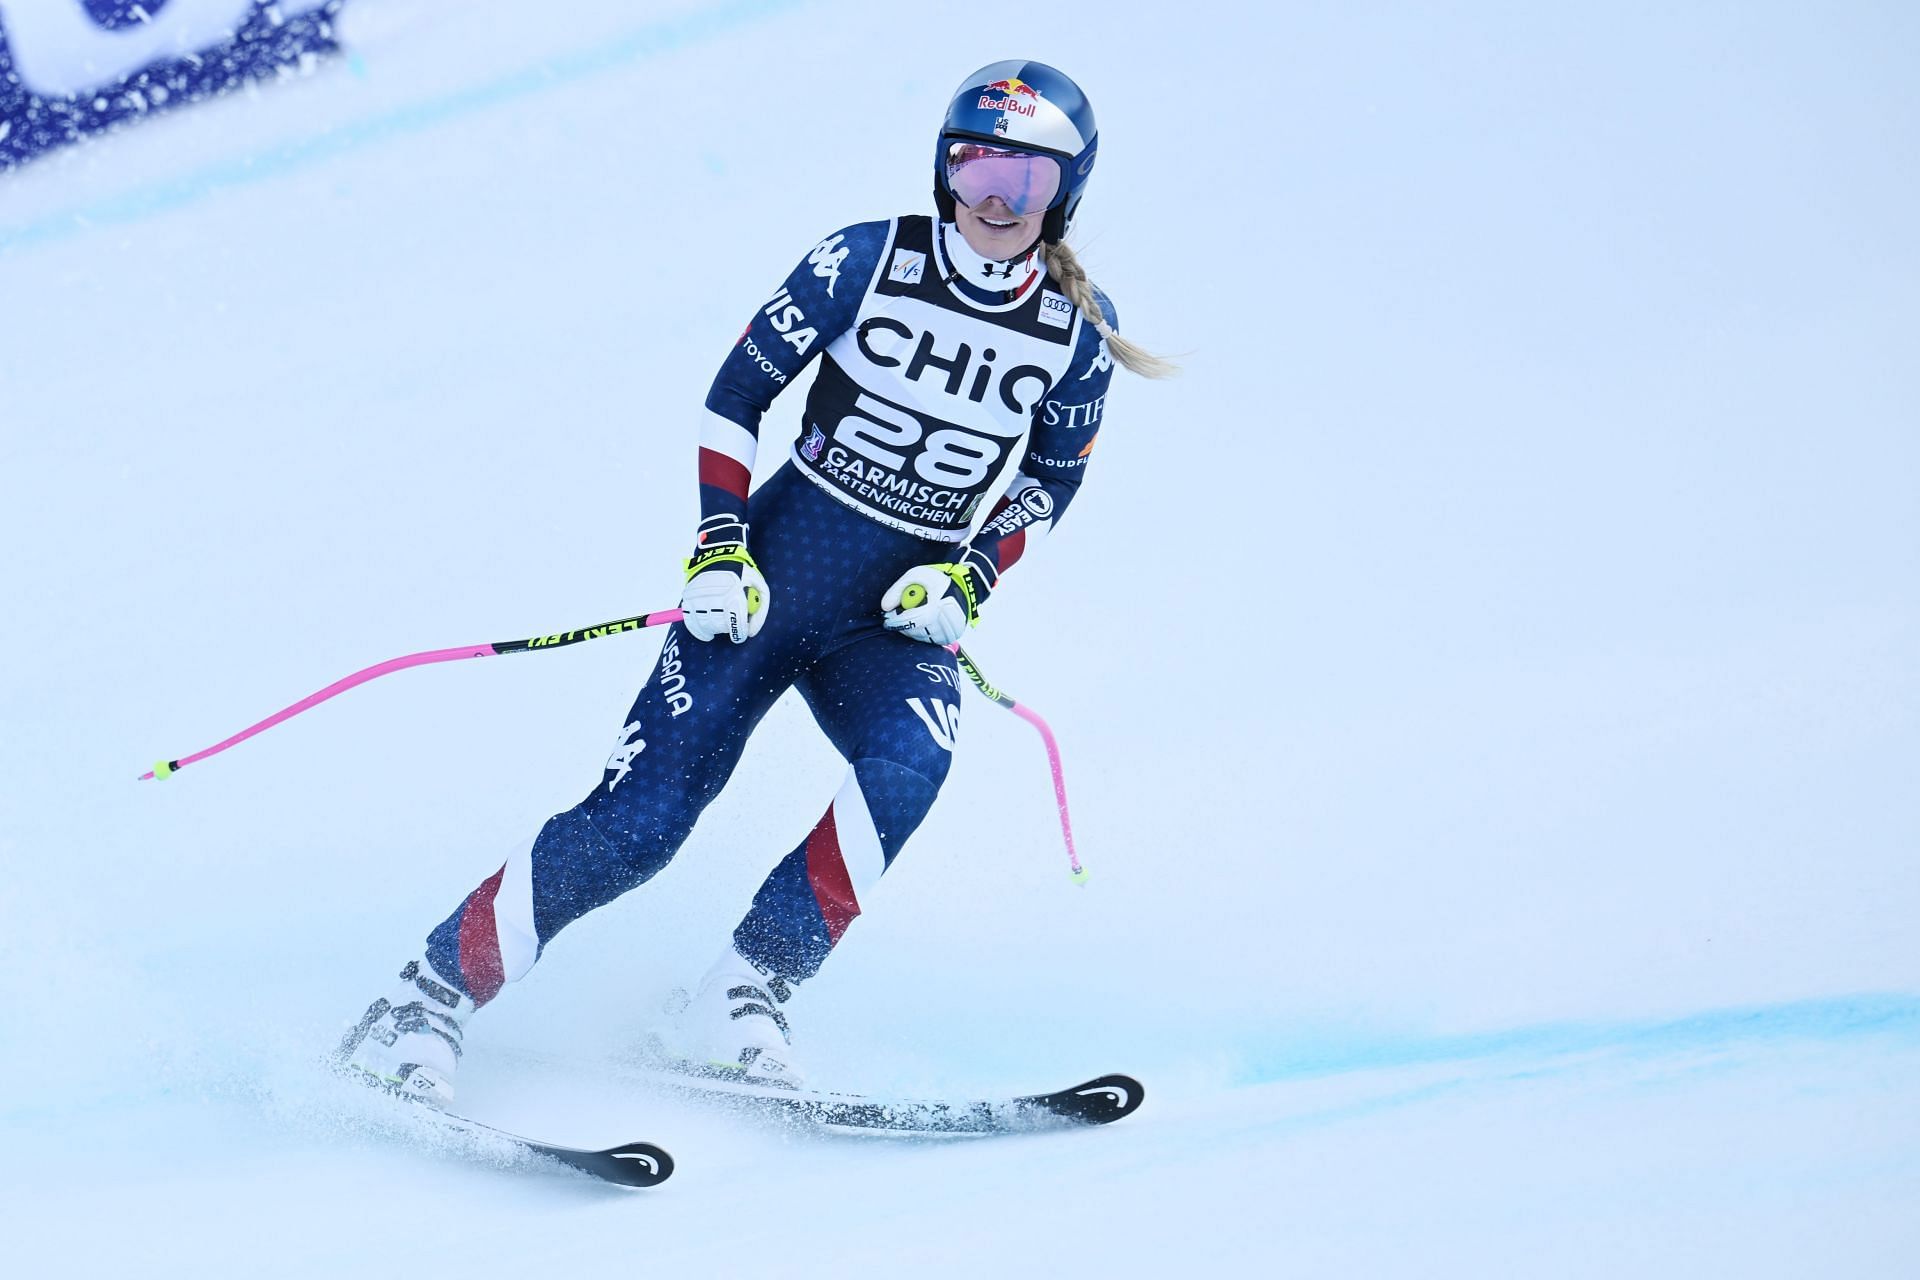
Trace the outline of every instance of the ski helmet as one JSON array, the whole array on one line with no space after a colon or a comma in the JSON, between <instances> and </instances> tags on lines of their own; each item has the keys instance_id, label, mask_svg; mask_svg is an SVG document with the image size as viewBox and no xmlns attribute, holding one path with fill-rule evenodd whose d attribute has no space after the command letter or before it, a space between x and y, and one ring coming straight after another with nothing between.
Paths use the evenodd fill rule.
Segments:
<instances>
[{"instance_id":1,"label":"ski helmet","mask_svg":"<svg viewBox=\"0 0 1920 1280\"><path fill-rule=\"evenodd\" d=\"M954 221L956 201L969 204L998 193L1022 216L1046 207L1040 239L1052 245L1065 237L1096 159L1097 135L1092 107L1081 89L1063 73L1038 61L1009 60L987 65L966 78L951 100L936 145L934 164L936 206L943 221ZM966 199L968 184L974 185L977 199ZM1044 170L1032 164L1035 157L1046 160Z\"/></svg>"}]
</instances>

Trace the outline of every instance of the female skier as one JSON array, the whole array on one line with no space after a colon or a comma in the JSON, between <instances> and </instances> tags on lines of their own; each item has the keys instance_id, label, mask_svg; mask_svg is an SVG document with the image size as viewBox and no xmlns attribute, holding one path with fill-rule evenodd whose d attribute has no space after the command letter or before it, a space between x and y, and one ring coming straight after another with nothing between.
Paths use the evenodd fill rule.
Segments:
<instances>
[{"instance_id":1,"label":"female skier","mask_svg":"<svg viewBox=\"0 0 1920 1280\"><path fill-rule=\"evenodd\" d=\"M753 317L708 392L699 445L700 518L681 603L685 621L672 627L600 781L579 805L554 817L433 931L390 997L374 1001L338 1051L345 1067L424 1101L449 1101L467 1017L528 971L561 928L648 880L667 864L728 778L752 729L785 689L797 685L821 728L850 764L844 783L813 830L774 870L669 1034L668 1051L690 1069L759 1082L801 1083L783 1005L840 941L867 894L927 813L947 772L958 723L959 679L951 651L1007 570L1056 524L1079 489L1101 419L1113 360L1155 377L1170 367L1116 335L1114 311L1063 242L1096 158L1095 117L1082 91L1061 72L1037 62L1002 61L975 72L951 99L934 155L936 218L909 216L851 226L820 241ZM778 393L817 355L825 355L789 460L748 500L760 420ZM1004 493L969 542L976 514L993 491Z\"/></svg>"}]
</instances>

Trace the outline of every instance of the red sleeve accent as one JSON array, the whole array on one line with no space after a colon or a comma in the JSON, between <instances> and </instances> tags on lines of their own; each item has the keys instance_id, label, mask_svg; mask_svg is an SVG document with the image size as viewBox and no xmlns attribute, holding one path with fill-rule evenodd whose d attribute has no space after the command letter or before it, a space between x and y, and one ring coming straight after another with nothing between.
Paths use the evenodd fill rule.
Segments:
<instances>
[{"instance_id":1,"label":"red sleeve accent","mask_svg":"<svg viewBox=\"0 0 1920 1280\"><path fill-rule=\"evenodd\" d=\"M993 548L997 571L1003 573L1012 567L1022 557L1027 530L1021 529L1002 538Z\"/></svg>"},{"instance_id":2,"label":"red sleeve accent","mask_svg":"<svg viewBox=\"0 0 1920 1280\"><path fill-rule=\"evenodd\" d=\"M744 504L751 481L751 471L738 461L720 452L702 447L699 452L699 483L722 489L734 495Z\"/></svg>"}]
</instances>

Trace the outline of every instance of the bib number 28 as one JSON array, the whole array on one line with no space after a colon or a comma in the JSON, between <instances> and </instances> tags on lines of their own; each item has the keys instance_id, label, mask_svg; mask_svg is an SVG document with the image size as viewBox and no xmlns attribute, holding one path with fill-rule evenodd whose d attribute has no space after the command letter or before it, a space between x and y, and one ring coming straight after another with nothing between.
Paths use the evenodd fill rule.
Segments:
<instances>
[{"instance_id":1,"label":"bib number 28","mask_svg":"<svg viewBox=\"0 0 1920 1280\"><path fill-rule=\"evenodd\" d=\"M863 393L855 400L855 411L843 417L834 430L835 439L868 460L899 473L909 467L924 481L949 488L964 489L984 482L1003 457L1003 445L999 441L958 428L942 427L926 433L914 416Z\"/></svg>"}]
</instances>

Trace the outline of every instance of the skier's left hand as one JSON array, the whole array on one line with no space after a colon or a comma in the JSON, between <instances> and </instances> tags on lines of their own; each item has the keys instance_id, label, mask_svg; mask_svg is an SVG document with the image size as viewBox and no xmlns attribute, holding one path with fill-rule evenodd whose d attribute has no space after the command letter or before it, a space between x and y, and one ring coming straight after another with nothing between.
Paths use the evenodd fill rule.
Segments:
<instances>
[{"instance_id":1,"label":"skier's left hand","mask_svg":"<svg viewBox=\"0 0 1920 1280\"><path fill-rule=\"evenodd\" d=\"M998 575L985 555L969 547L954 563L925 564L908 570L890 586L881 599L885 627L919 641L946 646L959 642L969 626L977 624L980 609L992 591Z\"/></svg>"}]
</instances>

